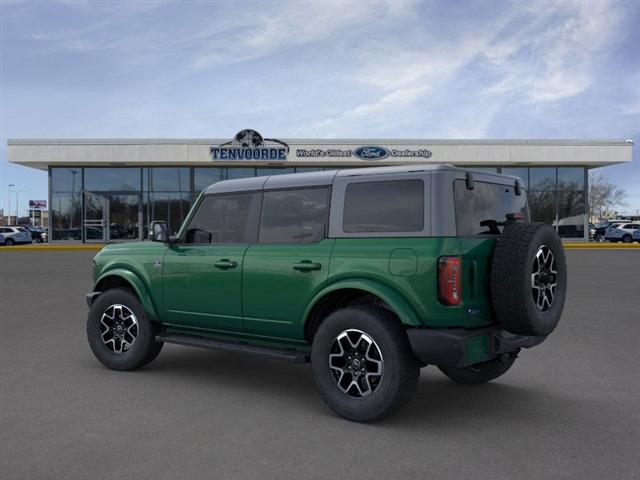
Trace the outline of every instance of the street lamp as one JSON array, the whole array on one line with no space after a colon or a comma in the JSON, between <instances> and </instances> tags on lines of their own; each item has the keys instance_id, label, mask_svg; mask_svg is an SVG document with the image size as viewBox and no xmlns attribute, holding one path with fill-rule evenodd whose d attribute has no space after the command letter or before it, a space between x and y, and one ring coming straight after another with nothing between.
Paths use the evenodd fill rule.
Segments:
<instances>
[{"instance_id":1,"label":"street lamp","mask_svg":"<svg viewBox=\"0 0 640 480\"><path fill-rule=\"evenodd\" d=\"M17 226L18 222L19 204L19 193L22 193L28 191L26 190L21 190L13 192L16 193L16 214L15 223Z\"/></svg>"},{"instance_id":2,"label":"street lamp","mask_svg":"<svg viewBox=\"0 0 640 480\"><path fill-rule=\"evenodd\" d=\"M11 225L11 187L12 187L16 186L13 184L9 184L8 187L9 204L8 211L8 216L7 214L8 220L8 225Z\"/></svg>"}]
</instances>

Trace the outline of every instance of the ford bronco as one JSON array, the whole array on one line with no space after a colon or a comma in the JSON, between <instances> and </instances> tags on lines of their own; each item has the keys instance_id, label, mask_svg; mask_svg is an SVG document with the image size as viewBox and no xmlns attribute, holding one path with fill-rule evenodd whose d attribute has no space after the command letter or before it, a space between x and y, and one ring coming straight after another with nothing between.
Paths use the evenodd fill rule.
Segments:
<instances>
[{"instance_id":1,"label":"ford bronco","mask_svg":"<svg viewBox=\"0 0 640 480\"><path fill-rule=\"evenodd\" d=\"M86 328L89 344L98 361L115 370L131 370L152 362L166 343L205 347L295 362L310 362L314 380L323 399L336 414L355 421L372 421L385 417L408 402L416 388L421 366L434 365L455 382L478 385L503 375L512 366L521 349L539 345L557 326L565 301L567 278L564 249L553 227L530 222L525 188L519 178L441 165L367 168L238 179L214 183L201 193L176 236L170 236L165 222L151 222L150 241L107 245L94 257L94 290L86 296L90 309Z\"/></svg>"}]
</instances>

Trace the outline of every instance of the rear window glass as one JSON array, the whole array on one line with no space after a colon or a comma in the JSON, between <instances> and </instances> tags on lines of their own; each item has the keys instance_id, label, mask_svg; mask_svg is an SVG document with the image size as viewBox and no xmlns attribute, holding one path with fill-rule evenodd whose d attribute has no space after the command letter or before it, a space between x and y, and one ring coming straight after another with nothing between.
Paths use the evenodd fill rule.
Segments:
<instances>
[{"instance_id":1,"label":"rear window glass","mask_svg":"<svg viewBox=\"0 0 640 480\"><path fill-rule=\"evenodd\" d=\"M524 219L529 220L526 196L523 192L520 196L515 195L514 188L510 186L476 181L473 190L467 190L465 180L455 180L454 187L457 235L462 236L467 236L487 234L499 234L502 230L502 225L506 219L506 215L510 213L522 215Z\"/></svg>"},{"instance_id":2,"label":"rear window glass","mask_svg":"<svg viewBox=\"0 0 640 480\"><path fill-rule=\"evenodd\" d=\"M318 241L324 238L325 228L327 219L329 200L329 188L313 188L272 191L264 192L259 235L259 243L309 243Z\"/></svg>"},{"instance_id":3,"label":"rear window glass","mask_svg":"<svg viewBox=\"0 0 640 480\"><path fill-rule=\"evenodd\" d=\"M344 205L343 230L345 233L406 232L418 232L424 230L424 213L425 209L424 188L424 182L419 179L411 179L407 180L400 180L354 183L349 184L346 189Z\"/></svg>"}]
</instances>

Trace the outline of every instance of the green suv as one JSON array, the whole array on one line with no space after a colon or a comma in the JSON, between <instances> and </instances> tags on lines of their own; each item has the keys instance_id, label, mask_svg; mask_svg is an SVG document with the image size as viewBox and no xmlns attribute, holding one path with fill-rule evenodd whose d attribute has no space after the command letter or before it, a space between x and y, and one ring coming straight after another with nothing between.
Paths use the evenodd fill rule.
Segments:
<instances>
[{"instance_id":1,"label":"green suv","mask_svg":"<svg viewBox=\"0 0 640 480\"><path fill-rule=\"evenodd\" d=\"M440 165L367 168L238 179L215 183L202 192L176 236L170 236L165 222L151 222L150 241L107 245L94 259L94 289L86 296L90 309L87 325L88 343L100 362L115 370L132 370L153 361L165 343L205 347L294 362L310 362L316 384L323 399L339 415L355 421L379 420L407 403L416 388L421 367L432 364L457 383L478 384L497 378L510 368L521 349L538 345L553 331L563 310L567 282L564 249L553 227L530 222L525 191L519 178Z\"/></svg>"}]
</instances>

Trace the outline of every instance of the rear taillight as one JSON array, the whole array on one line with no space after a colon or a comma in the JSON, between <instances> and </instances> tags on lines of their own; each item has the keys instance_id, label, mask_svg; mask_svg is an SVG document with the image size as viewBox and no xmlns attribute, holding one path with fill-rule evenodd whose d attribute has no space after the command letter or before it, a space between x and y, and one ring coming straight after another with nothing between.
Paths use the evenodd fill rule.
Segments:
<instances>
[{"instance_id":1,"label":"rear taillight","mask_svg":"<svg viewBox=\"0 0 640 480\"><path fill-rule=\"evenodd\" d=\"M448 256L439 258L439 296L440 302L446 305L459 305L461 302L461 260L459 257Z\"/></svg>"}]
</instances>

